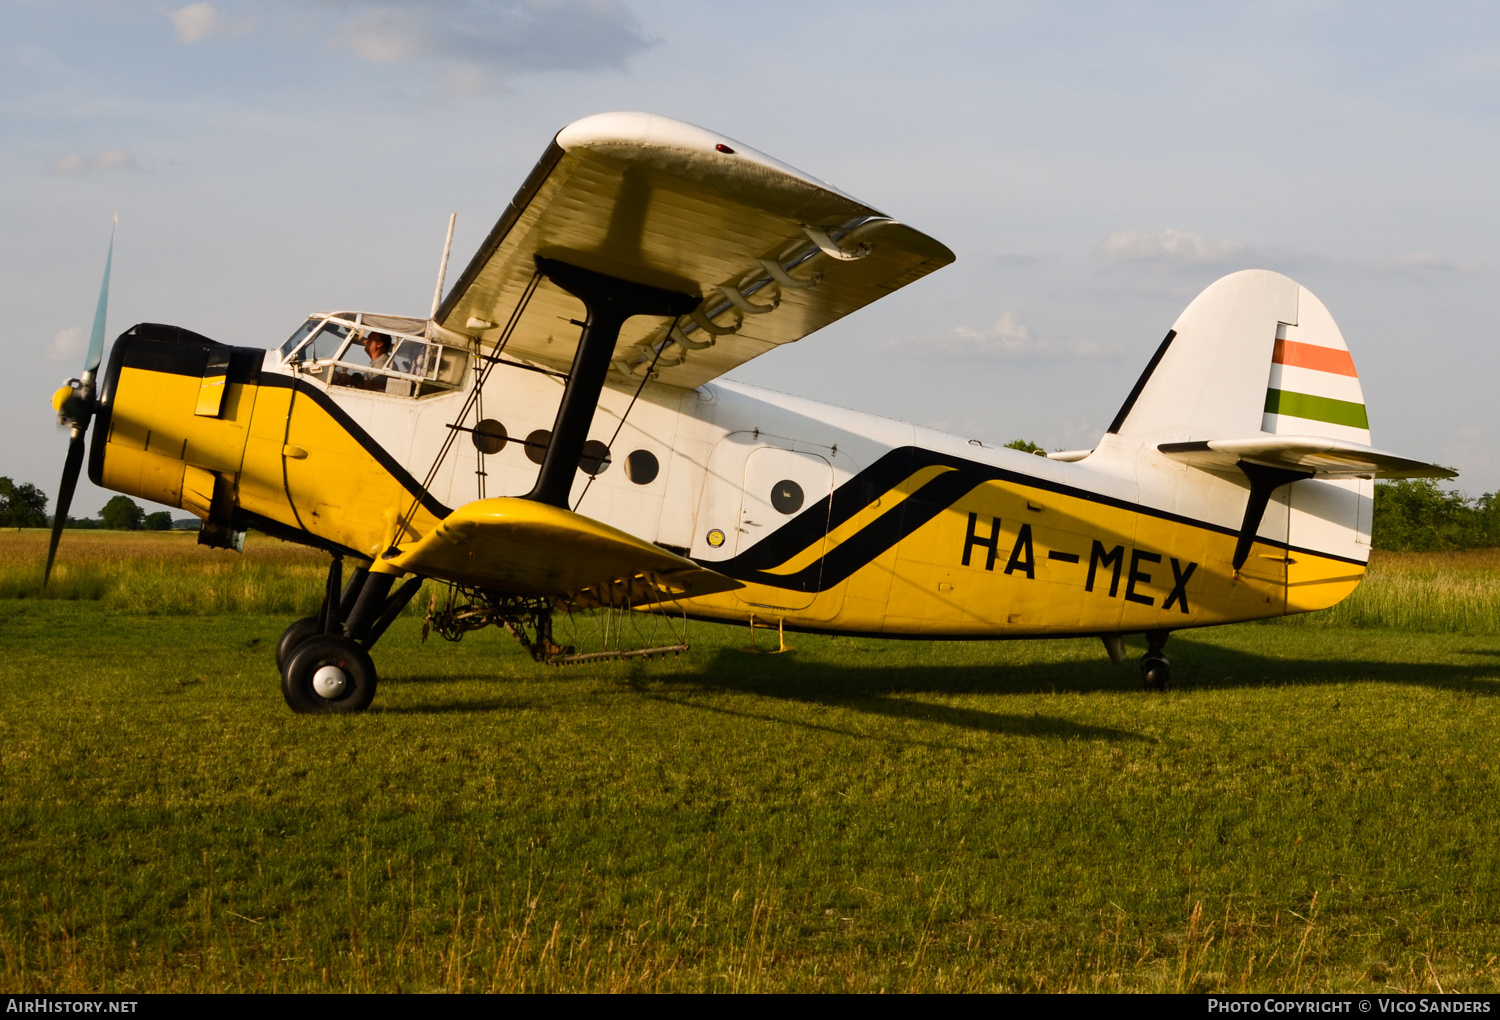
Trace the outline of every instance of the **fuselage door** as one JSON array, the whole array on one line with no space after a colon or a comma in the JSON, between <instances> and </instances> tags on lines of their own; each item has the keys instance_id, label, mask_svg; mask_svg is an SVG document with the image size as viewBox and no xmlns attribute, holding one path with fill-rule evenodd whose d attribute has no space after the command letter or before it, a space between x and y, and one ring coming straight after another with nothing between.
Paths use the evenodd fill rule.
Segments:
<instances>
[{"instance_id":1,"label":"fuselage door","mask_svg":"<svg viewBox=\"0 0 1500 1020\"><path fill-rule=\"evenodd\" d=\"M745 461L739 520L739 554L764 559L759 568L779 581L739 590L736 594L749 604L784 609L800 609L809 606L817 594L828 526L828 498L833 486L833 471L829 460L817 455L767 446L754 449Z\"/></svg>"}]
</instances>

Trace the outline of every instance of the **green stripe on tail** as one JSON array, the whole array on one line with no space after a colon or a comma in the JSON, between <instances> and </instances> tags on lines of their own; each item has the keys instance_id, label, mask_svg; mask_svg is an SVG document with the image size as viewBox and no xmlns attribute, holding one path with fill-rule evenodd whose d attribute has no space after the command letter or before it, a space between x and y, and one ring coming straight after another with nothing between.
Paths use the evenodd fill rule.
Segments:
<instances>
[{"instance_id":1,"label":"green stripe on tail","mask_svg":"<svg viewBox=\"0 0 1500 1020\"><path fill-rule=\"evenodd\" d=\"M1367 430L1369 426L1365 406L1359 403L1271 388L1267 392L1264 412L1296 417Z\"/></svg>"}]
</instances>

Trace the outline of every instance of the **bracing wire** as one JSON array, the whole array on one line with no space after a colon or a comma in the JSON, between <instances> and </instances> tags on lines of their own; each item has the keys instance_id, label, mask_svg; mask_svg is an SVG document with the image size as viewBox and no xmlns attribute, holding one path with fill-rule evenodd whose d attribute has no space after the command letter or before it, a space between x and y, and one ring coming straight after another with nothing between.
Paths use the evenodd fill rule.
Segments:
<instances>
[{"instance_id":1,"label":"bracing wire","mask_svg":"<svg viewBox=\"0 0 1500 1020\"><path fill-rule=\"evenodd\" d=\"M479 371L476 386L468 396L456 419L456 424L461 425L477 403L490 373L499 362L499 357L508 343L542 278L540 271L535 271L532 276L504 328L489 358L484 358L481 345L478 354L487 364ZM451 428L421 485L420 493L428 492L460 431ZM402 535L413 519L421 498L420 494L414 495L410 506L398 521L393 542L399 544Z\"/></svg>"}]
</instances>

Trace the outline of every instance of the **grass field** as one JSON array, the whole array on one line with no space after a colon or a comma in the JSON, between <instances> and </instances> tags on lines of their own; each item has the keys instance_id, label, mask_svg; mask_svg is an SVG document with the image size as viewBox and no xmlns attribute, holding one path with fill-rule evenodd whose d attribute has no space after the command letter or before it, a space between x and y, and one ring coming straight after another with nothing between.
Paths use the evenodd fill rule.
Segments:
<instances>
[{"instance_id":1,"label":"grass field","mask_svg":"<svg viewBox=\"0 0 1500 1020\"><path fill-rule=\"evenodd\" d=\"M1096 641L940 644L797 636L789 655L748 655L744 629L693 625L694 653L682 659L549 670L531 664L506 636L486 633L422 648L416 620L399 621L378 651L382 690L363 717L297 717L283 708L270 650L283 625L317 599L319 559L264 540L233 560L175 536L88 535L106 566L66 560L73 596L38 600L24 582L35 535L0 536L0 799L0 982L13 991L288 989L379 990L1495 990L1500 984L1500 882L1495 847L1500 638L1492 632L1495 555L1379 557L1367 585L1329 620L1227 627L1173 637L1174 690L1145 695L1133 666L1111 667Z\"/></svg>"}]
</instances>

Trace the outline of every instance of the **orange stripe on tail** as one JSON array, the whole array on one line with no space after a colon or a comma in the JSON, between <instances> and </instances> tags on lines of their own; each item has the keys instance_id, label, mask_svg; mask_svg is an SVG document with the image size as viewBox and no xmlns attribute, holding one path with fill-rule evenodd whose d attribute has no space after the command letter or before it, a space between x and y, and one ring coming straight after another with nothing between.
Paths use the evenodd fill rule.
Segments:
<instances>
[{"instance_id":1,"label":"orange stripe on tail","mask_svg":"<svg viewBox=\"0 0 1500 1020\"><path fill-rule=\"evenodd\" d=\"M1276 339L1272 363L1304 368L1358 378L1350 353L1346 351L1281 339Z\"/></svg>"}]
</instances>

